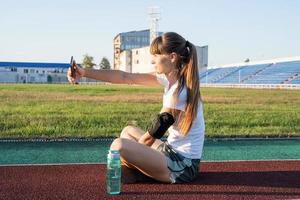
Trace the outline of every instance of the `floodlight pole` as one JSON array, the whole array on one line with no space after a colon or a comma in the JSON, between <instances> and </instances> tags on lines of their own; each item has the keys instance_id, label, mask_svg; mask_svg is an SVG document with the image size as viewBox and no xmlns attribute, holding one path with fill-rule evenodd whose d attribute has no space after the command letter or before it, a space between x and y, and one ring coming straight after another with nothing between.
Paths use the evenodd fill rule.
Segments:
<instances>
[{"instance_id":1,"label":"floodlight pole","mask_svg":"<svg viewBox=\"0 0 300 200\"><path fill-rule=\"evenodd\" d=\"M161 19L160 14L160 8L156 6L152 6L154 7L149 7L148 12L150 19L150 45L151 43L158 35L158 21Z\"/></svg>"}]
</instances>

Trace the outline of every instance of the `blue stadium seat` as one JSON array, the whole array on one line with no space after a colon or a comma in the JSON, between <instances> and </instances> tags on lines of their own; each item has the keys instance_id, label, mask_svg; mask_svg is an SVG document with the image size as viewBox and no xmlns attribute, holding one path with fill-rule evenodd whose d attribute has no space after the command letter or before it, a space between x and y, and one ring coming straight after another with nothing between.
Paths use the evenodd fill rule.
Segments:
<instances>
[{"instance_id":1,"label":"blue stadium seat","mask_svg":"<svg viewBox=\"0 0 300 200\"><path fill-rule=\"evenodd\" d=\"M209 83L232 84L283 84L287 83L290 84L300 84L300 77L294 79L290 81L287 80L294 78L300 73L300 61L290 61L286 62L262 64L251 65L237 66L222 68L209 69L206 71L200 73L200 83Z\"/></svg>"}]
</instances>

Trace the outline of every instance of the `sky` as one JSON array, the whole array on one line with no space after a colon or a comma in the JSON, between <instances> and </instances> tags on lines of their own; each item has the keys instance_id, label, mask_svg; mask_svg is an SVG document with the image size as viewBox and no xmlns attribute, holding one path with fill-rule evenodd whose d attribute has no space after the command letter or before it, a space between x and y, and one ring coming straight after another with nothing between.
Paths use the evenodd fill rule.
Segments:
<instances>
[{"instance_id":1,"label":"sky","mask_svg":"<svg viewBox=\"0 0 300 200\"><path fill-rule=\"evenodd\" d=\"M242 62L248 57L251 61L257 61L276 58L300 56L300 0L171 0L109 0L28 0L24 1L16 0L0 0L0 61L41 62L57 62L68 63L71 56L75 58L77 62L81 62L85 54L93 56L95 64L99 64L103 57L107 57L112 65L113 57L113 39L118 33L131 31L148 29L150 25L148 13L148 8L152 6L159 6L162 14L159 23L159 31L166 32L170 31L178 33L195 45L208 45L208 65L212 66Z\"/></svg>"}]
</instances>

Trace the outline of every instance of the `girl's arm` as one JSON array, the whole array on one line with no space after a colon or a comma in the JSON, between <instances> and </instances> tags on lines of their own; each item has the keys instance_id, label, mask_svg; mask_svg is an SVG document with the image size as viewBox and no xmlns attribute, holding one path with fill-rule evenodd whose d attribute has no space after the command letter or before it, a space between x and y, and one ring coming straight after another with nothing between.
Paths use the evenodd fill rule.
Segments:
<instances>
[{"instance_id":1,"label":"girl's arm","mask_svg":"<svg viewBox=\"0 0 300 200\"><path fill-rule=\"evenodd\" d=\"M152 145L155 141L156 139L151 136L148 131L143 135L141 136L138 142L147 146L152 146Z\"/></svg>"},{"instance_id":2,"label":"girl's arm","mask_svg":"<svg viewBox=\"0 0 300 200\"><path fill-rule=\"evenodd\" d=\"M157 81L156 76L152 74L142 73L141 74L137 73L129 73L118 70L101 70L89 69L85 69L84 75L85 77L103 81L106 82L122 84L134 84L143 85L154 86L158 86L159 84Z\"/></svg>"},{"instance_id":3,"label":"girl's arm","mask_svg":"<svg viewBox=\"0 0 300 200\"><path fill-rule=\"evenodd\" d=\"M77 80L81 77L85 77L89 78L106 82L121 84L134 84L152 86L156 86L160 85L157 81L155 74L156 73L140 73L142 74L136 73L129 73L118 70L102 70L88 69L84 69L75 64L76 65L72 66L75 73L69 68L68 73L67 71L67 76L70 83L77 83Z\"/></svg>"},{"instance_id":4,"label":"girl's arm","mask_svg":"<svg viewBox=\"0 0 300 200\"><path fill-rule=\"evenodd\" d=\"M152 146L152 145L155 141L156 139L151 136L148 131L143 135L142 135L138 142L142 144L144 144L148 146ZM175 122L176 124L178 118L182 112L182 111L163 107L160 112L160 113L167 112L172 114L172 113L176 115L174 116L172 117L174 117L176 122Z\"/></svg>"}]
</instances>

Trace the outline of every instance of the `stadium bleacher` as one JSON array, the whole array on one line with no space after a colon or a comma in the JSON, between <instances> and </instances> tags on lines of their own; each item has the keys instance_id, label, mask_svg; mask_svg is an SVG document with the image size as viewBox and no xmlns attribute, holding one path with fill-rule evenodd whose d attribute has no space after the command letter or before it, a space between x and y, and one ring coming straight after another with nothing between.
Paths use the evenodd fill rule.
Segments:
<instances>
[{"instance_id":1,"label":"stadium bleacher","mask_svg":"<svg viewBox=\"0 0 300 200\"><path fill-rule=\"evenodd\" d=\"M300 77L297 78L292 80L287 83L291 84L300 84Z\"/></svg>"},{"instance_id":2,"label":"stadium bleacher","mask_svg":"<svg viewBox=\"0 0 300 200\"><path fill-rule=\"evenodd\" d=\"M221 79L229 75L237 69L239 67L229 67L227 68L220 68L214 69L211 71L208 70L209 73L204 72L203 71L204 75L201 79L201 83L202 81L202 80L207 83L216 83ZM200 76L201 78L201 73Z\"/></svg>"},{"instance_id":3,"label":"stadium bleacher","mask_svg":"<svg viewBox=\"0 0 300 200\"><path fill-rule=\"evenodd\" d=\"M250 64L246 64L242 66L231 66L229 67L209 69L200 73L200 82L209 84L213 83L222 84L300 84L300 60L296 61L289 61L273 63L257 64L252 65Z\"/></svg>"}]
</instances>

